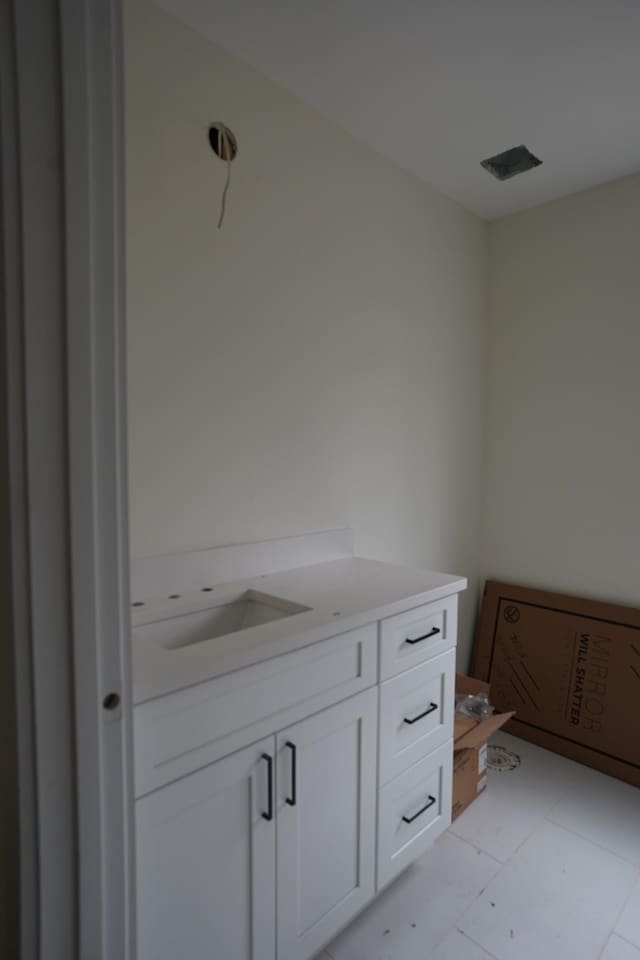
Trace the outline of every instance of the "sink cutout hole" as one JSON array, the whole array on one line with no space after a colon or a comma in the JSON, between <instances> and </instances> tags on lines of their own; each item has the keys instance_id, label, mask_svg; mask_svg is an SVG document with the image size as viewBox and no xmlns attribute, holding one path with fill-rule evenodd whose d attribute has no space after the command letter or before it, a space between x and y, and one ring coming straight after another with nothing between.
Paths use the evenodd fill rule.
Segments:
<instances>
[{"instance_id":1,"label":"sink cutout hole","mask_svg":"<svg viewBox=\"0 0 640 960\"><path fill-rule=\"evenodd\" d=\"M187 612L178 610L166 619L136 627L135 636L153 638L157 644L167 650L174 650L238 632L309 611L310 607L251 589L222 602L217 594L218 603L207 609ZM216 603L212 597L211 604Z\"/></svg>"}]
</instances>

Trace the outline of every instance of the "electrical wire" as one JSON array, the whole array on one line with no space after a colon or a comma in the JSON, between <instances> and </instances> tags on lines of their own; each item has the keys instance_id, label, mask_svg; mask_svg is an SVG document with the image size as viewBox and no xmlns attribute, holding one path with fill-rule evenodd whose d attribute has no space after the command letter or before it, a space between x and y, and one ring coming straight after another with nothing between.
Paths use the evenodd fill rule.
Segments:
<instances>
[{"instance_id":1,"label":"electrical wire","mask_svg":"<svg viewBox=\"0 0 640 960\"><path fill-rule=\"evenodd\" d=\"M228 139L224 128L220 128L219 132L220 142L220 155L225 159L227 168L226 179L221 199L221 205L219 218L217 226L221 229L224 219L226 208L226 203L230 182L231 173L232 145Z\"/></svg>"}]
</instances>

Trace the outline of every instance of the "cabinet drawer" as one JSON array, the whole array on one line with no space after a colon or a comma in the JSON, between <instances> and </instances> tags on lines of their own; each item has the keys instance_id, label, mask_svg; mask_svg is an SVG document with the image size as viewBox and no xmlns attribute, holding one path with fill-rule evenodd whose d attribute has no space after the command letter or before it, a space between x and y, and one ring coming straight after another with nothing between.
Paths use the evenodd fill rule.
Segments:
<instances>
[{"instance_id":1,"label":"cabinet drawer","mask_svg":"<svg viewBox=\"0 0 640 960\"><path fill-rule=\"evenodd\" d=\"M294 721L340 701L375 684L377 665L377 624L374 623L288 654L274 658L137 706L134 712L136 791L137 797L189 773Z\"/></svg>"},{"instance_id":2,"label":"cabinet drawer","mask_svg":"<svg viewBox=\"0 0 640 960\"><path fill-rule=\"evenodd\" d=\"M448 742L380 789L378 809L378 850L377 889L383 887L429 847L433 842L451 823L453 741Z\"/></svg>"},{"instance_id":3,"label":"cabinet drawer","mask_svg":"<svg viewBox=\"0 0 640 960\"><path fill-rule=\"evenodd\" d=\"M452 649L384 682L380 691L380 783L384 784L448 740L453 736L454 695L455 679L455 650Z\"/></svg>"},{"instance_id":4,"label":"cabinet drawer","mask_svg":"<svg viewBox=\"0 0 640 960\"><path fill-rule=\"evenodd\" d=\"M380 655L381 679L385 680L455 646L457 633L457 596L452 596L382 620L380 624Z\"/></svg>"}]
</instances>

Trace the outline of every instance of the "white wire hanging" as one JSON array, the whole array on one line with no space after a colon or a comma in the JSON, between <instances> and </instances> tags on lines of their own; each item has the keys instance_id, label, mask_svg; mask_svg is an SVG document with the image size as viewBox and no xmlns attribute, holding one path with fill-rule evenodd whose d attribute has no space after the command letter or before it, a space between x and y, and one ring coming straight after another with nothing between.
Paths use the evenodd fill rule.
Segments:
<instances>
[{"instance_id":1,"label":"white wire hanging","mask_svg":"<svg viewBox=\"0 0 640 960\"><path fill-rule=\"evenodd\" d=\"M226 163L226 177L221 199L220 212L217 227L221 229L225 217L227 198L231 176L231 164L237 153L237 141L232 131L224 123L213 123L209 129L209 140L211 147L218 157Z\"/></svg>"}]
</instances>

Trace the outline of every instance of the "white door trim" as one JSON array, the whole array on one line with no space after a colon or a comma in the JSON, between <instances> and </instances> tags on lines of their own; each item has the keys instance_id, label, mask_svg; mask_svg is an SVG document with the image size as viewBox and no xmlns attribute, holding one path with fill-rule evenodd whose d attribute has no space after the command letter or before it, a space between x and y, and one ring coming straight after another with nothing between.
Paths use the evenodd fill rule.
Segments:
<instances>
[{"instance_id":1,"label":"white door trim","mask_svg":"<svg viewBox=\"0 0 640 960\"><path fill-rule=\"evenodd\" d=\"M3 117L1 226L6 283L0 294L4 344L0 356L8 376L5 403L9 437L6 468L11 506L11 542L7 551L12 580L12 642L17 788L27 800L19 821L21 957L135 960L133 830L125 405L122 43L119 0L3 0L2 17L16 55L2 63L13 113ZM105 711L102 699L111 691L120 697L121 707ZM34 802L35 826L28 815L29 797Z\"/></svg>"},{"instance_id":2,"label":"white door trim","mask_svg":"<svg viewBox=\"0 0 640 960\"><path fill-rule=\"evenodd\" d=\"M120 0L63 0L60 4L65 158L68 410L73 634L76 718L83 720L76 742L78 822L79 914L80 956L120 960L134 955L134 887L133 797L129 621L129 582L127 489L124 240L124 123L122 29ZM102 707L105 696L116 694L121 703L114 711Z\"/></svg>"}]
</instances>

